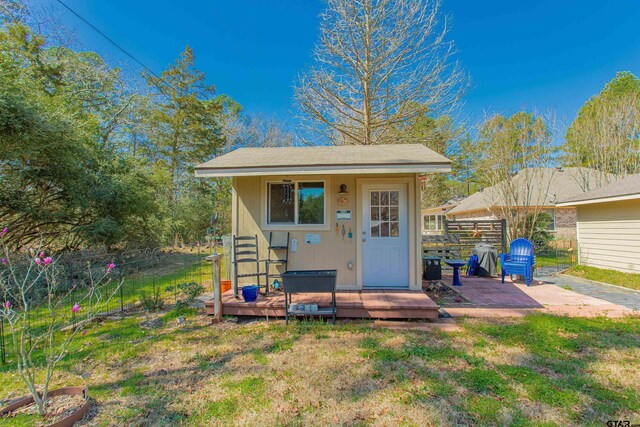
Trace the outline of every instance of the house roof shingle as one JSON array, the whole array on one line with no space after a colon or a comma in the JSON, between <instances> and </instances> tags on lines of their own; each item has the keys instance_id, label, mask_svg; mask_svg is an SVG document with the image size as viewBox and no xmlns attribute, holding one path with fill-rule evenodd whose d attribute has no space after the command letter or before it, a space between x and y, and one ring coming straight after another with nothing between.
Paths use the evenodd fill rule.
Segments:
<instances>
[{"instance_id":1,"label":"house roof shingle","mask_svg":"<svg viewBox=\"0 0 640 427\"><path fill-rule=\"evenodd\" d=\"M196 176L203 176L279 175L289 173L349 173L353 172L370 173L393 172L449 172L451 160L420 144L397 144L395 145L354 145L332 146L286 147L242 148L228 153L196 166Z\"/></svg>"},{"instance_id":2,"label":"house roof shingle","mask_svg":"<svg viewBox=\"0 0 640 427\"><path fill-rule=\"evenodd\" d=\"M560 203L568 206L572 203L583 202L591 202L596 203L606 201L605 199L636 195L640 198L640 174L636 174L627 177L623 179L581 194L568 198Z\"/></svg>"},{"instance_id":3,"label":"house roof shingle","mask_svg":"<svg viewBox=\"0 0 640 427\"><path fill-rule=\"evenodd\" d=\"M565 168L548 168L524 169L511 178L511 184L519 189L518 196L521 202L509 204L528 206L535 204L545 206L555 206L560 200L564 200L598 187L605 180L611 180L615 177L611 175L604 175L600 172L592 169L579 167L569 167ZM462 201L447 213L454 215L464 212L488 209L493 206L506 206L507 203L499 185L495 185L473 194ZM535 178L530 177L535 173Z\"/></svg>"}]
</instances>

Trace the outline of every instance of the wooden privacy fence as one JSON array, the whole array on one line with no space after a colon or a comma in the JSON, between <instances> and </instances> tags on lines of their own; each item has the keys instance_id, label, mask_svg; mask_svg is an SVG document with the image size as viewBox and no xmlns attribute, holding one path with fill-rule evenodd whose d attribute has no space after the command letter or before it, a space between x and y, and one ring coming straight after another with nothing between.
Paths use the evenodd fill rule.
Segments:
<instances>
[{"instance_id":1,"label":"wooden privacy fence","mask_svg":"<svg viewBox=\"0 0 640 427\"><path fill-rule=\"evenodd\" d=\"M460 241L457 235L424 235L422 238L423 256L435 256L444 260L461 259ZM443 262L441 267L444 269L450 268Z\"/></svg>"},{"instance_id":2,"label":"wooden privacy fence","mask_svg":"<svg viewBox=\"0 0 640 427\"><path fill-rule=\"evenodd\" d=\"M458 237L461 256L468 257L477 243L484 242L492 244L499 252L506 253L507 241L507 233L506 220L445 220L445 224L444 235L454 235Z\"/></svg>"}]
</instances>

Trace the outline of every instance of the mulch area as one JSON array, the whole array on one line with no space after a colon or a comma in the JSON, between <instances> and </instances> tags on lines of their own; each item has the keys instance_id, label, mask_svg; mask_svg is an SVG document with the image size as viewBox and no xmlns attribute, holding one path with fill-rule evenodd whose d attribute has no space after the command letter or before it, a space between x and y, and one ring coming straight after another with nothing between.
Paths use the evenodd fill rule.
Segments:
<instances>
[{"instance_id":1,"label":"mulch area","mask_svg":"<svg viewBox=\"0 0 640 427\"><path fill-rule=\"evenodd\" d=\"M423 289L432 300L441 306L467 304L470 302L457 291L448 286L442 281L437 280L435 281L423 281Z\"/></svg>"},{"instance_id":2,"label":"mulch area","mask_svg":"<svg viewBox=\"0 0 640 427\"><path fill-rule=\"evenodd\" d=\"M47 425L55 423L69 416L79 409L84 405L85 401L83 397L78 395L68 395L65 394L49 397L44 417ZM32 415L37 416L37 408L34 402L32 404L19 408L4 417L5 418L11 418L21 414Z\"/></svg>"}]
</instances>

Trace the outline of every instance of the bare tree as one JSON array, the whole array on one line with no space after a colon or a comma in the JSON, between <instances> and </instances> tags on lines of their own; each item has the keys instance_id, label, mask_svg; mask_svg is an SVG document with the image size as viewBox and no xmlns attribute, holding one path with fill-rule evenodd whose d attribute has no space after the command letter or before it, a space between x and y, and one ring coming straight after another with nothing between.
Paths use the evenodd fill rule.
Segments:
<instances>
[{"instance_id":1,"label":"bare tree","mask_svg":"<svg viewBox=\"0 0 640 427\"><path fill-rule=\"evenodd\" d=\"M554 160L558 150L553 143L554 120L530 113L519 112L508 118L498 114L491 117L484 122L479 133L479 140L475 149L481 153L480 172L484 182L491 187L483 191L483 197L496 217L507 219L510 238L523 237L531 238L535 225L544 207L555 203L553 194L548 193L556 171Z\"/></svg>"},{"instance_id":2,"label":"bare tree","mask_svg":"<svg viewBox=\"0 0 640 427\"><path fill-rule=\"evenodd\" d=\"M446 39L449 28L448 18L440 13L441 0L327 0L327 8L321 16L320 39L314 50L316 65L301 76L295 90L295 98L299 108L302 127L324 140L334 144L374 144L394 142L390 140L389 131L427 111L433 114L446 113L460 98L469 83L457 62L453 62L454 44Z\"/></svg>"},{"instance_id":3,"label":"bare tree","mask_svg":"<svg viewBox=\"0 0 640 427\"><path fill-rule=\"evenodd\" d=\"M251 147L267 147L290 146L294 145L294 139L293 135L287 128L285 124L275 118L258 114L256 115L237 114L235 115L229 115L225 117L222 127L226 142L225 152L238 148Z\"/></svg>"}]
</instances>

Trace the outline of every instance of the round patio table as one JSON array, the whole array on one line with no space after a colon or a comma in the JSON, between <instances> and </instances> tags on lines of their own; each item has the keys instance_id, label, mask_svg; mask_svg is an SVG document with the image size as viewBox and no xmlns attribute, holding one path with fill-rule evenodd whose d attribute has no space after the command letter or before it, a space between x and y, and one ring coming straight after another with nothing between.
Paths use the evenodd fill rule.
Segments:
<instances>
[{"instance_id":1,"label":"round patio table","mask_svg":"<svg viewBox=\"0 0 640 427\"><path fill-rule=\"evenodd\" d=\"M462 267L466 265L466 261L462 260L445 260L445 263L453 268L453 286L460 286L464 285L460 282L460 278L459 269Z\"/></svg>"}]
</instances>

